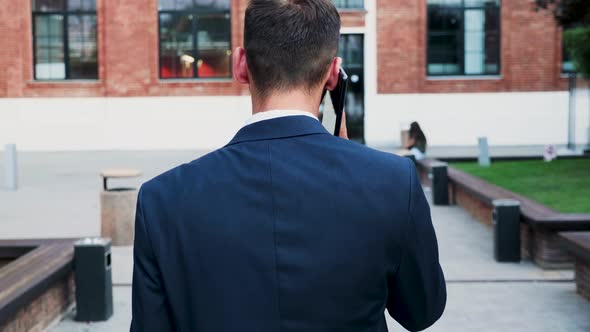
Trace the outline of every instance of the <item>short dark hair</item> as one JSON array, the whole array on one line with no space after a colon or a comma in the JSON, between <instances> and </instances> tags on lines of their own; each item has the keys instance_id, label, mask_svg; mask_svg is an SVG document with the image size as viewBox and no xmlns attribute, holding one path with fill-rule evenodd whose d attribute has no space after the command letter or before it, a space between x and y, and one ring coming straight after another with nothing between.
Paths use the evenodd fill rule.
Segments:
<instances>
[{"instance_id":1,"label":"short dark hair","mask_svg":"<svg viewBox=\"0 0 590 332\"><path fill-rule=\"evenodd\" d=\"M252 81L257 93L263 98L275 91L285 91L303 87L309 91L318 86L327 73L330 63L337 54L340 31L340 17L337 10L331 0L251 0L245 14L244 46L246 51L247 61Z\"/></svg>"}]
</instances>

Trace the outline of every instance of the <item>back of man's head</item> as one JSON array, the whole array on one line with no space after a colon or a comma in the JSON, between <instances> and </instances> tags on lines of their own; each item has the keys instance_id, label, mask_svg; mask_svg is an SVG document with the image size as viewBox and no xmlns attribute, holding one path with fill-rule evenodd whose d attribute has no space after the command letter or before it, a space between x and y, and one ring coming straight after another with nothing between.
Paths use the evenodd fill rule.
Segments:
<instances>
[{"instance_id":1,"label":"back of man's head","mask_svg":"<svg viewBox=\"0 0 590 332\"><path fill-rule=\"evenodd\" d=\"M244 44L250 76L256 92L260 97L264 98L275 92L285 92L297 89L304 89L310 93L323 82L334 58L337 54L340 29L340 17L331 0L251 0L245 14L245 27Z\"/></svg>"}]
</instances>

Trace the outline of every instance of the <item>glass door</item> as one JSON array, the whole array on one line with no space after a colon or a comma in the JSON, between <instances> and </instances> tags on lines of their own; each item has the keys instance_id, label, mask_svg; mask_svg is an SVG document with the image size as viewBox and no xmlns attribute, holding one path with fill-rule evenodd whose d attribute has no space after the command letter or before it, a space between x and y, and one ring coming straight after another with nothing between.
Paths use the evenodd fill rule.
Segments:
<instances>
[{"instance_id":1,"label":"glass door","mask_svg":"<svg viewBox=\"0 0 590 332\"><path fill-rule=\"evenodd\" d=\"M349 77L349 81L347 97L345 107L348 129L349 138L363 144L365 143L364 132L364 34L341 34L338 56L343 58L343 67L346 71Z\"/></svg>"}]
</instances>

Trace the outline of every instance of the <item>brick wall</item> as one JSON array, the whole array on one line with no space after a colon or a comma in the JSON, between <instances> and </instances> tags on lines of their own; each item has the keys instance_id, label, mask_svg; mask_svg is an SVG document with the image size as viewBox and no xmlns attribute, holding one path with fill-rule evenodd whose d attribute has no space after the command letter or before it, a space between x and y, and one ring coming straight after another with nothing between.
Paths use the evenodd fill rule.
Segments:
<instances>
[{"instance_id":1,"label":"brick wall","mask_svg":"<svg viewBox=\"0 0 590 332\"><path fill-rule=\"evenodd\" d=\"M246 93L247 89L229 79L219 82L177 81L173 82L159 79L158 56L158 0L103 1L103 26L105 33L104 44L107 45L103 62L104 66L106 94L110 96L151 96L174 95L240 95ZM243 36L243 17L247 0L231 1L232 23L232 47L241 46Z\"/></svg>"},{"instance_id":2,"label":"brick wall","mask_svg":"<svg viewBox=\"0 0 590 332\"><path fill-rule=\"evenodd\" d=\"M531 245L530 248L533 259L536 264L545 269L570 269L573 267L574 263L573 257L563 248L562 244L557 232L544 231L540 230L535 230L530 236Z\"/></svg>"},{"instance_id":3,"label":"brick wall","mask_svg":"<svg viewBox=\"0 0 590 332\"><path fill-rule=\"evenodd\" d=\"M377 0L377 19L378 93L425 93L470 92L535 91L563 90L567 88L567 80L561 77L561 31L554 22L550 14L546 12L535 12L531 0L521 0L503 1L501 11L501 72L499 77L480 79L440 79L429 79L426 74L426 37L427 13L426 0Z\"/></svg>"},{"instance_id":4,"label":"brick wall","mask_svg":"<svg viewBox=\"0 0 590 332\"><path fill-rule=\"evenodd\" d=\"M223 95L243 95L248 93L246 88L229 80L217 81L168 81L158 79L158 45L157 0L97 1L99 60L99 80L87 82L34 82L33 75L31 1L9 0L0 9L0 33L3 37L0 49L0 97L71 96L112 96ZM504 1L502 6L501 73L500 77L486 79L427 79L426 71L426 0L376 0L378 9L376 13L377 21L378 92L382 93L539 91L562 90L567 87L567 81L560 76L561 64L561 31L554 23L552 18L547 12L535 12L529 0ZM232 0L232 47L240 46L243 36L243 16L248 0ZM345 27L365 27L365 13L361 11L341 11L342 21Z\"/></svg>"},{"instance_id":5,"label":"brick wall","mask_svg":"<svg viewBox=\"0 0 590 332\"><path fill-rule=\"evenodd\" d=\"M575 270L575 274L577 290L578 293L590 301L590 261L581 259L576 257Z\"/></svg>"},{"instance_id":6,"label":"brick wall","mask_svg":"<svg viewBox=\"0 0 590 332\"><path fill-rule=\"evenodd\" d=\"M480 222L491 228L493 227L492 218L493 209L490 205L486 204L481 200L476 197L471 193L467 191L463 188L452 183L451 182L453 197L453 202L460 206L474 218Z\"/></svg>"},{"instance_id":7,"label":"brick wall","mask_svg":"<svg viewBox=\"0 0 590 332\"><path fill-rule=\"evenodd\" d=\"M133 0L119 1L97 0L98 41L99 55L99 79L95 81L75 81L41 82L33 80L32 17L31 0L7 0L0 8L0 33L3 37L0 43L0 97L52 97L56 96L87 97L168 96L243 95L248 93L248 88L235 83L231 79L202 81L159 80L158 40L158 0ZM243 19L248 0L231 0L231 11L232 48L241 46L243 38ZM342 11L343 27L357 27L365 25L365 11Z\"/></svg>"},{"instance_id":8,"label":"brick wall","mask_svg":"<svg viewBox=\"0 0 590 332\"><path fill-rule=\"evenodd\" d=\"M362 10L345 10L341 11L340 10L341 24L344 27L364 27L366 23L365 22L366 11Z\"/></svg>"},{"instance_id":9,"label":"brick wall","mask_svg":"<svg viewBox=\"0 0 590 332\"><path fill-rule=\"evenodd\" d=\"M69 96L77 97L106 96L120 97L131 96L192 95L239 95L247 93L247 89L229 79L223 81L207 82L200 81L170 82L159 80L158 55L158 25L157 0L137 0L117 1L97 0L98 41L99 53L99 79L95 81L37 82L33 80L32 22L31 1L10 0L0 10L0 34L10 37L3 39L0 49L0 96L6 97ZM236 0L231 2L232 22L232 47L241 45L243 33L243 14L248 0Z\"/></svg>"},{"instance_id":10,"label":"brick wall","mask_svg":"<svg viewBox=\"0 0 590 332\"><path fill-rule=\"evenodd\" d=\"M62 315L74 301L75 294L74 287L74 277L73 272L65 277L57 281L54 285L49 288L41 295L15 314L13 318L0 327L0 331L9 332L20 332L24 331L37 332L44 331L48 326Z\"/></svg>"}]
</instances>

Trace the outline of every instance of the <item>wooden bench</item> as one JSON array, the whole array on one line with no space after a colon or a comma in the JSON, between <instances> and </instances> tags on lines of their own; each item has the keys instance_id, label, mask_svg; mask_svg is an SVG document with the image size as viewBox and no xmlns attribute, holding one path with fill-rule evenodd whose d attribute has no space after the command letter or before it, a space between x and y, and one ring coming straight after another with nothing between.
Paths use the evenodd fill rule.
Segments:
<instances>
[{"instance_id":1,"label":"wooden bench","mask_svg":"<svg viewBox=\"0 0 590 332\"><path fill-rule=\"evenodd\" d=\"M590 231L590 214L570 214L557 212L545 206L504 188L499 187L479 178L453 168L448 168L450 202L462 207L475 218L487 225L492 226L492 212L493 208L492 201L498 199L514 199L519 201L521 205L521 234L522 256L531 258L538 266L547 269L573 268L573 259L563 247L557 233L564 231ZM437 160L433 159L425 159L417 163L421 178L424 184L429 184L428 173Z\"/></svg>"},{"instance_id":2,"label":"wooden bench","mask_svg":"<svg viewBox=\"0 0 590 332\"><path fill-rule=\"evenodd\" d=\"M15 331L42 330L63 314L74 303L73 260L73 239L63 239L59 240L0 240L0 260L11 261L0 269L0 331Z\"/></svg>"},{"instance_id":3,"label":"wooden bench","mask_svg":"<svg viewBox=\"0 0 590 332\"><path fill-rule=\"evenodd\" d=\"M565 232L559 234L562 239L565 247L575 258L575 275L577 292L590 301L590 232Z\"/></svg>"}]
</instances>

